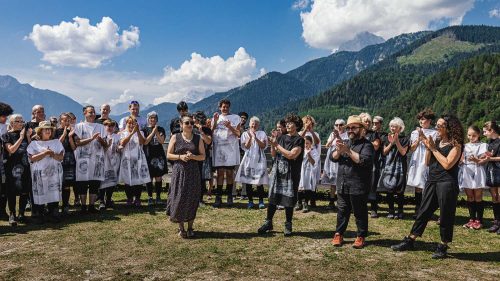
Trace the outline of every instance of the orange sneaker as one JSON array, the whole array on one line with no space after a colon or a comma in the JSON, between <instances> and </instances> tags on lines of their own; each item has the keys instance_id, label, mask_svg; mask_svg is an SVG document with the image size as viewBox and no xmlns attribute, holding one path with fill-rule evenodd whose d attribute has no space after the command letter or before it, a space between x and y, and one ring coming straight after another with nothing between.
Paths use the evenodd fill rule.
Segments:
<instances>
[{"instance_id":1,"label":"orange sneaker","mask_svg":"<svg viewBox=\"0 0 500 281\"><path fill-rule=\"evenodd\" d=\"M338 247L340 247L343 243L343 236L341 234L337 233L335 233L335 234L332 241L333 246Z\"/></svg>"},{"instance_id":2,"label":"orange sneaker","mask_svg":"<svg viewBox=\"0 0 500 281\"><path fill-rule=\"evenodd\" d=\"M362 249L365 245L365 238L363 237L357 237L354 243L353 244L353 248L360 249Z\"/></svg>"}]
</instances>

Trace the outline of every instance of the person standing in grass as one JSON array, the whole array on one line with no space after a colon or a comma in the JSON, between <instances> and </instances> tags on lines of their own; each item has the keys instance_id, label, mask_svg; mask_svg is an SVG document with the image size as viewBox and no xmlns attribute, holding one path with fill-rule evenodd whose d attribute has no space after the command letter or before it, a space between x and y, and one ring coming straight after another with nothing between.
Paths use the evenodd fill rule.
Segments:
<instances>
[{"instance_id":1,"label":"person standing in grass","mask_svg":"<svg viewBox=\"0 0 500 281\"><path fill-rule=\"evenodd\" d=\"M371 189L369 195L369 199L371 206L370 218L379 218L378 211L378 205L380 201L380 196L376 191L377 189L382 167L385 162L385 157L383 154L383 146L381 145L378 150L375 150L374 163L374 172L372 176L372 180ZM372 124L372 131L378 134L381 141L387 138L387 132L382 131L383 117L379 116L374 116Z\"/></svg>"},{"instance_id":2,"label":"person standing in grass","mask_svg":"<svg viewBox=\"0 0 500 281\"><path fill-rule=\"evenodd\" d=\"M429 174L425 187L422 200L422 204L419 210L415 221L409 235L405 237L402 242L391 247L395 251L405 251L413 248L416 238L422 236L425 229L434 212L439 208L440 210L440 234L441 240L432 256L435 259L443 258L447 257L448 243L452 242L457 202L459 192L458 181L459 165L464 143L464 131L461 123L456 117L449 115L443 115L437 122L436 127L438 134L438 140L436 144L432 136L426 137L421 130L420 137L426 148L425 162L429 167Z\"/></svg>"},{"instance_id":3,"label":"person standing in grass","mask_svg":"<svg viewBox=\"0 0 500 281\"><path fill-rule=\"evenodd\" d=\"M207 124L208 119L203 111L197 111L193 117L195 122L195 126L194 130L195 134L199 134L204 143L205 151L205 159L203 162L199 162L200 171L201 179L200 178L202 190L200 197L200 205L204 205L203 196L206 189L205 186L208 180L209 184L208 192L209 196L213 188L212 175L213 174L212 167L212 160L210 152L211 147L212 143L212 131L209 124Z\"/></svg>"},{"instance_id":4,"label":"person standing in grass","mask_svg":"<svg viewBox=\"0 0 500 281\"><path fill-rule=\"evenodd\" d=\"M55 137L60 141L63 146L65 151L63 160L62 164L63 170L62 200L62 212L65 216L69 214L69 202L71 187L76 188L75 184L76 170L76 162L74 152L76 148L75 134L74 127L70 126L71 118L68 113L62 113L59 118L59 128L55 132Z\"/></svg>"},{"instance_id":5,"label":"person standing in grass","mask_svg":"<svg viewBox=\"0 0 500 281\"><path fill-rule=\"evenodd\" d=\"M500 132L500 128L496 121L489 121L484 124L483 129L484 136L488 137L488 150L478 163L481 164L486 164L486 184L489 188L492 198L494 217L494 222L488 231L493 233L500 234L500 140L499 136Z\"/></svg>"},{"instance_id":6,"label":"person standing in grass","mask_svg":"<svg viewBox=\"0 0 500 281\"><path fill-rule=\"evenodd\" d=\"M135 205L137 207L141 207L141 201L140 201L143 185L148 183L151 181L150 174L148 167L148 163L143 148L143 146L146 140L141 130L137 121L134 116L130 116L125 119L126 125L125 129L119 133L120 139L120 143L122 154L120 162L120 168L118 182L124 182L127 199L127 206Z\"/></svg>"},{"instance_id":7,"label":"person standing in grass","mask_svg":"<svg viewBox=\"0 0 500 281\"><path fill-rule=\"evenodd\" d=\"M395 117L389 122L390 132L383 140L383 154L385 158L385 161L381 169L380 177L378 182L377 191L379 193L387 193L387 202L389 206L389 212L387 218L392 219L403 219L404 207L404 192L406 184L407 164L407 159L406 155L408 150L409 142L409 138L404 136L405 125L402 119ZM394 212L394 197L397 197L398 210L396 214Z\"/></svg>"},{"instance_id":8,"label":"person standing in grass","mask_svg":"<svg viewBox=\"0 0 500 281\"><path fill-rule=\"evenodd\" d=\"M31 189L31 177L30 168L27 151L27 148L31 141L32 129L24 127L25 123L21 114L13 114L9 116L10 130L2 136L7 161L5 165L7 203L9 210L9 225L16 226L18 221L24 223L28 222L25 216L26 207ZM16 198L19 194L19 218L16 217ZM38 215L35 210L32 214L33 217Z\"/></svg>"},{"instance_id":9,"label":"person standing in grass","mask_svg":"<svg viewBox=\"0 0 500 281\"><path fill-rule=\"evenodd\" d=\"M467 196L467 205L469 212L469 222L463 225L463 227L477 230L482 228L483 222L484 204L483 206L482 195L483 189L486 188L486 173L484 165L477 164L487 151L488 145L480 141L481 130L476 126L470 126L467 131L467 135L469 142L465 144L460 166L459 181L459 185L460 189L464 190Z\"/></svg>"},{"instance_id":10,"label":"person standing in grass","mask_svg":"<svg viewBox=\"0 0 500 281\"><path fill-rule=\"evenodd\" d=\"M431 128L431 124L435 117L434 112L430 109L425 109L418 113L416 117L419 122L419 126L411 133L410 138L411 145L410 146L410 151L412 152L410 161L407 179L407 186L414 187L415 193L415 213L413 217L416 218L422 199L422 193L426 183L428 174L428 167L425 163L426 148L420 135L423 134L426 138L431 136L435 142L437 135L437 131L433 128Z\"/></svg>"},{"instance_id":11,"label":"person standing in grass","mask_svg":"<svg viewBox=\"0 0 500 281\"><path fill-rule=\"evenodd\" d=\"M32 183L33 201L33 209L42 214L46 203L48 208L49 214L48 219L52 222L60 222L59 207L59 202L61 198L61 192L63 181L63 168L61 163L64 157L64 148L59 139L53 137L55 129L52 125L50 121L42 121L35 130L39 140L33 140L27 148L27 151L30 162Z\"/></svg>"},{"instance_id":12,"label":"person standing in grass","mask_svg":"<svg viewBox=\"0 0 500 281\"><path fill-rule=\"evenodd\" d=\"M299 135L305 138L305 136L310 136L313 140L313 144L317 152L321 155L321 142L319 134L314 130L316 123L315 119L310 115L305 115L302 119L304 126L303 130L299 132ZM310 194L310 207L316 207L316 190L313 190ZM315 170L317 174L315 178L317 181L316 185L320 182L321 176L321 163L317 163L318 168Z\"/></svg>"},{"instance_id":13,"label":"person standing in grass","mask_svg":"<svg viewBox=\"0 0 500 281\"><path fill-rule=\"evenodd\" d=\"M313 140L311 136L308 135L304 137L305 141L305 146L304 153L301 170L301 176L298 189L298 201L295 210L303 210L304 214L310 211L310 203L316 188L318 180L317 179L318 175L317 171L319 168L320 159L320 155L313 144Z\"/></svg>"},{"instance_id":14,"label":"person standing in grass","mask_svg":"<svg viewBox=\"0 0 500 281\"><path fill-rule=\"evenodd\" d=\"M297 201L297 195L300 179L304 148L304 138L297 133L302 129L303 123L299 116L290 113L285 119L286 124L287 134L278 135L277 131L273 131L273 136L268 139L271 146L271 154L274 159L273 165L270 176L269 193L269 205L267 211L267 216L265 222L258 230L258 234L264 234L273 230L273 219L278 205L284 206L286 218L284 233L285 236L292 236L292 223L294 207Z\"/></svg>"},{"instance_id":15,"label":"person standing in grass","mask_svg":"<svg viewBox=\"0 0 500 281\"><path fill-rule=\"evenodd\" d=\"M250 209L254 207L253 198L253 189L252 185L257 185L257 189L259 200L259 208L261 209L265 208L264 203L264 189L263 185L269 183L269 180L267 172L267 160L264 151L266 149L268 141L266 133L259 130L260 121L257 117L253 116L250 120L248 129L241 136L241 147L245 152L234 181L242 183L246 191L248 198L248 203L247 207Z\"/></svg>"},{"instance_id":16,"label":"person standing in grass","mask_svg":"<svg viewBox=\"0 0 500 281\"><path fill-rule=\"evenodd\" d=\"M95 123L95 108L90 105L83 107L83 112L85 121L75 125L75 141L77 147L75 151L76 167L76 183L81 201L81 212L96 213L95 202L97 198L99 186L105 177L104 172L104 154L107 147L107 143L103 138L106 133L103 125ZM89 204L87 209L87 207L87 191L89 194Z\"/></svg>"},{"instance_id":17,"label":"person standing in grass","mask_svg":"<svg viewBox=\"0 0 500 281\"><path fill-rule=\"evenodd\" d=\"M201 192L200 171L198 162L205 160L205 149L204 144L199 135L193 133L194 122L192 116L185 116L181 118L181 128L182 132L174 135L170 139L167 151L167 159L174 162L172 170L171 182L167 202L167 214L172 222L179 224L179 231L178 235L182 238L190 238L195 236L193 226L199 204L199 200ZM188 227L187 232L184 228L187 221Z\"/></svg>"},{"instance_id":18,"label":"person standing in grass","mask_svg":"<svg viewBox=\"0 0 500 281\"><path fill-rule=\"evenodd\" d=\"M5 182L4 160L7 156L5 154L2 138L3 135L8 132L8 127L6 123L9 115L13 114L13 110L10 105L0 102L0 220L7 220L9 217L5 210L7 205L7 195L6 190L7 188Z\"/></svg>"},{"instance_id":19,"label":"person standing in grass","mask_svg":"<svg viewBox=\"0 0 500 281\"><path fill-rule=\"evenodd\" d=\"M329 203L327 207L328 210L335 210L336 190L338 167L338 163L332 161L328 155L331 155L336 148L337 140L348 140L348 137L344 127L345 125L345 120L341 119L337 119L334 124L334 128L327 141L326 146L328 149L324 163L323 172L320 183L330 185Z\"/></svg>"},{"instance_id":20,"label":"person standing in grass","mask_svg":"<svg viewBox=\"0 0 500 281\"><path fill-rule=\"evenodd\" d=\"M118 182L119 172L121 160L121 155L120 136L116 132L117 125L116 121L109 119L103 121L106 132L105 141L109 144L104 155L104 165L105 175L104 179L101 183L99 190L99 202L100 200L99 210L104 210L107 208L113 208L114 204L112 197L113 193Z\"/></svg>"},{"instance_id":21,"label":"person standing in grass","mask_svg":"<svg viewBox=\"0 0 500 281\"><path fill-rule=\"evenodd\" d=\"M217 111L213 116L212 128L213 132L213 146L212 150L213 164L217 171L217 179L216 198L213 207L220 207L222 203L222 190L225 177L226 185L227 202L228 206L232 206L233 202L234 173L235 167L240 164L239 141L240 133L241 119L238 115L229 113L231 104L229 100L224 99L219 102L220 115Z\"/></svg>"},{"instance_id":22,"label":"person standing in grass","mask_svg":"<svg viewBox=\"0 0 500 281\"><path fill-rule=\"evenodd\" d=\"M162 178L168 172L166 155L162 145L165 141L166 133L163 127L158 126L158 114L154 111L147 113L148 126L142 130L145 137L144 150L148 164L151 182L147 183L148 201L148 206L153 206L153 179L156 196L156 204L161 204Z\"/></svg>"},{"instance_id":23,"label":"person standing in grass","mask_svg":"<svg viewBox=\"0 0 500 281\"><path fill-rule=\"evenodd\" d=\"M337 247L343 245L343 237L348 225L351 212L353 212L356 219L357 231L357 237L352 247L359 249L365 247L365 239L368 234L368 211L367 207L368 193L370 189L374 152L373 144L365 136L365 124L359 116L353 115L348 118L346 129L349 139L347 142L341 140L337 140L337 149L329 156L332 161L339 163L337 179L337 192L338 202L337 225L335 234L331 243Z\"/></svg>"}]
</instances>

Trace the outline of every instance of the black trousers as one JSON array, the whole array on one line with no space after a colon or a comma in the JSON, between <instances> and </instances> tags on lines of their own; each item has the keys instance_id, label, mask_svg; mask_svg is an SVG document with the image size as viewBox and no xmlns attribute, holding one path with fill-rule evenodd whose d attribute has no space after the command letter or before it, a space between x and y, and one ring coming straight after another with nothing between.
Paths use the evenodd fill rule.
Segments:
<instances>
[{"instance_id":1,"label":"black trousers","mask_svg":"<svg viewBox=\"0 0 500 281\"><path fill-rule=\"evenodd\" d=\"M355 195L338 193L337 196L338 197L337 204L338 211L337 214L337 223L336 232L343 235L347 228L351 213L353 213L356 221L357 229L357 237L367 237L368 233L368 209L367 205L368 199L368 194Z\"/></svg>"},{"instance_id":2,"label":"black trousers","mask_svg":"<svg viewBox=\"0 0 500 281\"><path fill-rule=\"evenodd\" d=\"M443 182L431 183L427 182L425 187L421 204L415 221L411 230L411 234L418 236L422 236L428 222L431 218L434 212L439 208L440 210L440 235L442 242L452 242L453 234L453 230L455 219L457 200L459 192L459 188L457 182Z\"/></svg>"}]
</instances>

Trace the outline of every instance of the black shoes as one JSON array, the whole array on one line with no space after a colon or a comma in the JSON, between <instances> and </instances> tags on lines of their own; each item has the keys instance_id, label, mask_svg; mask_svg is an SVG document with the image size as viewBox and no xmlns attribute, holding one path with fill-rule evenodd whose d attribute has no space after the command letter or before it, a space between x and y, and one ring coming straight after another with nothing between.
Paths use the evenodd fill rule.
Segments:
<instances>
[{"instance_id":1,"label":"black shoes","mask_svg":"<svg viewBox=\"0 0 500 281\"><path fill-rule=\"evenodd\" d=\"M220 208L222 204L222 200L221 196L216 196L215 199L215 201L213 205L211 205L215 208Z\"/></svg>"},{"instance_id":2,"label":"black shoes","mask_svg":"<svg viewBox=\"0 0 500 281\"><path fill-rule=\"evenodd\" d=\"M285 222L284 236L287 237L291 236L292 234L292 222Z\"/></svg>"},{"instance_id":3,"label":"black shoes","mask_svg":"<svg viewBox=\"0 0 500 281\"><path fill-rule=\"evenodd\" d=\"M391 246L391 250L392 249L395 251L405 251L410 250L414 248L414 240L407 236L405 236L401 243L394 245Z\"/></svg>"},{"instance_id":4,"label":"black shoes","mask_svg":"<svg viewBox=\"0 0 500 281\"><path fill-rule=\"evenodd\" d=\"M268 220L265 220L264 224L258 229L258 234L260 234L260 235L268 233L273 230L273 226L272 221Z\"/></svg>"},{"instance_id":5,"label":"black shoes","mask_svg":"<svg viewBox=\"0 0 500 281\"><path fill-rule=\"evenodd\" d=\"M432 258L435 259L442 259L447 257L447 254L448 246L444 244L440 243L439 243L435 251L432 255Z\"/></svg>"}]
</instances>

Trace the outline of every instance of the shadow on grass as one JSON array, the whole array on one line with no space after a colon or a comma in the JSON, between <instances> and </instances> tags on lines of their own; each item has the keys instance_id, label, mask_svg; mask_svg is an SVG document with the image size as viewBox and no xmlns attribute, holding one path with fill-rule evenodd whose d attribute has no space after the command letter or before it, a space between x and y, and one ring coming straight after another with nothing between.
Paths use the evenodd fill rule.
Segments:
<instances>
[{"instance_id":1,"label":"shadow on grass","mask_svg":"<svg viewBox=\"0 0 500 281\"><path fill-rule=\"evenodd\" d=\"M456 259L461 260L473 261L484 262L499 262L500 260L500 251L496 251L498 252L490 252L470 253L450 253L449 256Z\"/></svg>"},{"instance_id":2,"label":"shadow on grass","mask_svg":"<svg viewBox=\"0 0 500 281\"><path fill-rule=\"evenodd\" d=\"M120 216L125 216L144 213L148 213L153 216L165 214L165 205L159 205L152 207L143 206L141 207L128 207L123 204L118 204L112 209L108 209L94 214L86 213L82 214L79 210L74 210L69 213L69 215L61 216L61 220L59 223L45 222L41 224L36 224L31 221L29 216L27 224L23 224L13 227L9 225L0 225L0 237L7 236L11 236L17 234L25 234L29 232L41 230L61 230L68 225L84 222L98 222L102 223L108 221L117 221L121 220Z\"/></svg>"}]
</instances>

